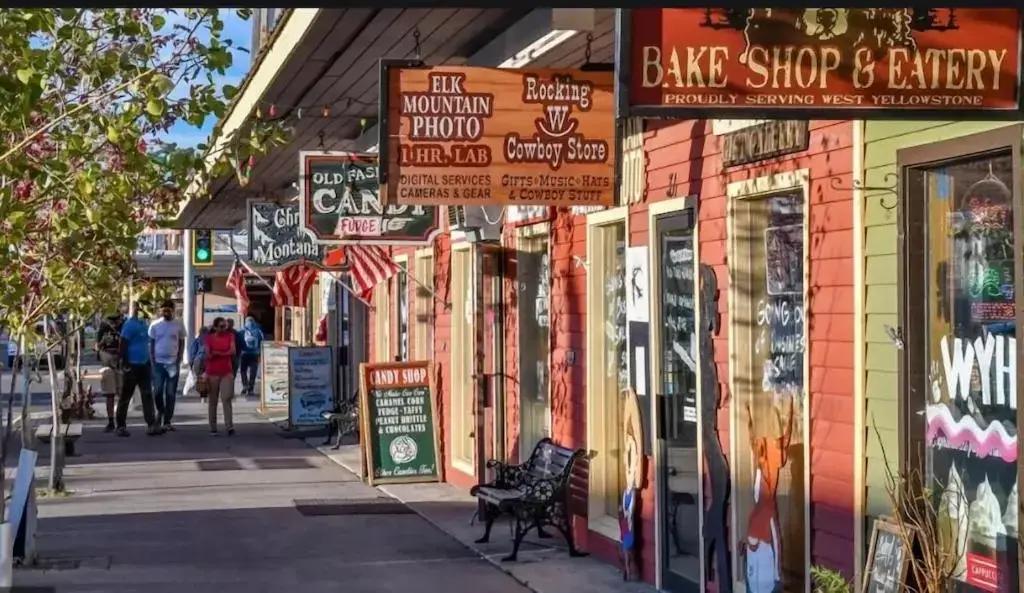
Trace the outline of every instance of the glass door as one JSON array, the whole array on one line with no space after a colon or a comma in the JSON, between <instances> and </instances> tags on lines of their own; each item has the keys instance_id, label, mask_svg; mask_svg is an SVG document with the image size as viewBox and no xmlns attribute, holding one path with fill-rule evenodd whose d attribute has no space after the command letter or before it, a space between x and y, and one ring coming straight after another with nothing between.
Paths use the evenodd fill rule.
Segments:
<instances>
[{"instance_id":1,"label":"glass door","mask_svg":"<svg viewBox=\"0 0 1024 593\"><path fill-rule=\"evenodd\" d=\"M697 379L697 334L695 308L696 294L693 223L695 211L690 209L657 219L657 226L661 303L654 322L659 324L660 343L655 346L660 362L660 375L656 380L658 402L657 443L661 454L657 480L661 493L659 511L662 517L661 575L663 589L675 593L703 592L701 573L701 466L698 448Z\"/></svg>"},{"instance_id":2,"label":"glass door","mask_svg":"<svg viewBox=\"0 0 1024 593\"><path fill-rule=\"evenodd\" d=\"M520 432L519 443L520 460L525 461L539 440L550 436L549 354L550 350L550 289L551 281L549 251L549 243L546 236L520 239L516 272L519 289L518 294Z\"/></svg>"}]
</instances>

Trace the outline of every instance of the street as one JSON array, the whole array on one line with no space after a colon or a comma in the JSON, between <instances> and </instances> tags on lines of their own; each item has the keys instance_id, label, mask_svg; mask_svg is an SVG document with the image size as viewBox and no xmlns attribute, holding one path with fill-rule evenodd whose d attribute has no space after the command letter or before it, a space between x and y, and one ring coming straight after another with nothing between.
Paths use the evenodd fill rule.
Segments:
<instances>
[{"instance_id":1,"label":"street","mask_svg":"<svg viewBox=\"0 0 1024 593\"><path fill-rule=\"evenodd\" d=\"M213 438L207 433L205 406L190 398L179 402L177 431L157 437L145 437L135 412L132 438L125 439L102 433L102 421L90 422L78 447L81 455L70 460L65 475L71 496L40 500L37 544L39 567L16 570L15 586L56 586L58 592L222 593L271 591L320 592L451 591L455 588L492 593L524 592L529 590L399 503L388 504L387 514L305 516L296 509L296 500L320 499L339 505L365 502L354 513L377 511L382 494L298 439L281 438L274 424L256 415L254 402L236 402L237 436ZM48 469L40 467L36 475L43 480ZM48 449L42 448L40 458L44 464Z\"/></svg>"}]
</instances>

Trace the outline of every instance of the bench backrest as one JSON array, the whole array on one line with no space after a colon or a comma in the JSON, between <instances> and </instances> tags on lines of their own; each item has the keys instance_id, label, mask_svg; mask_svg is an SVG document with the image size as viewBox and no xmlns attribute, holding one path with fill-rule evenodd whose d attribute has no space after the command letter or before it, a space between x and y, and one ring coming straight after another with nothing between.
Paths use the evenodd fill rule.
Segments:
<instances>
[{"instance_id":1,"label":"bench backrest","mask_svg":"<svg viewBox=\"0 0 1024 593\"><path fill-rule=\"evenodd\" d=\"M586 454L582 449L574 450L557 445L549 438L544 438L537 443L526 465L526 475L531 479L537 479L558 478L567 479L576 460Z\"/></svg>"}]
</instances>

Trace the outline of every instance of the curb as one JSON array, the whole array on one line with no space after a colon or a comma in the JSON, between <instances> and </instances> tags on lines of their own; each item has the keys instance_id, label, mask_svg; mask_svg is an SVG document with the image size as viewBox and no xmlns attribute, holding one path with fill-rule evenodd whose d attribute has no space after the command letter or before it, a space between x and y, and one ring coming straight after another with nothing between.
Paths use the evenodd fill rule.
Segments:
<instances>
[{"instance_id":1,"label":"curb","mask_svg":"<svg viewBox=\"0 0 1024 593\"><path fill-rule=\"evenodd\" d=\"M418 516L438 530L480 558L492 565L521 585L534 593L544 593L534 587L527 581L517 576L498 559L485 554L460 539L418 509L392 493L386 485L372 487L377 490L406 505ZM336 465L359 477L362 469L349 467L303 439L304 445L320 454ZM360 482L364 483L360 477Z\"/></svg>"}]
</instances>

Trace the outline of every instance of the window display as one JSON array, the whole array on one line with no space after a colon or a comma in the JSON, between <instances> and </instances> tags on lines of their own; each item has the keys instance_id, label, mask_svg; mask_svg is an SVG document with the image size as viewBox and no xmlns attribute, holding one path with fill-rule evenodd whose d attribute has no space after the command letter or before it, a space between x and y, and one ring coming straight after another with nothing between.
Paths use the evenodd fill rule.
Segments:
<instances>
[{"instance_id":1,"label":"window display","mask_svg":"<svg viewBox=\"0 0 1024 593\"><path fill-rule=\"evenodd\" d=\"M927 205L928 294L929 398L925 405L927 474L939 509L941 542L954 564L959 593L1017 591L1017 547L1018 535L1016 325L1012 158L1009 152L964 160L940 167L908 170L910 197Z\"/></svg>"}]
</instances>

